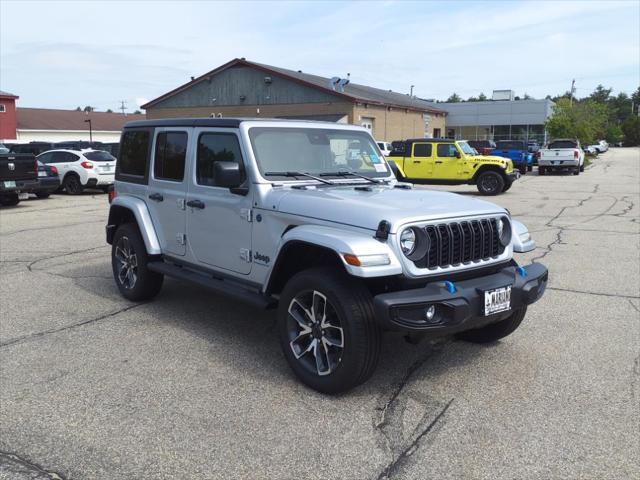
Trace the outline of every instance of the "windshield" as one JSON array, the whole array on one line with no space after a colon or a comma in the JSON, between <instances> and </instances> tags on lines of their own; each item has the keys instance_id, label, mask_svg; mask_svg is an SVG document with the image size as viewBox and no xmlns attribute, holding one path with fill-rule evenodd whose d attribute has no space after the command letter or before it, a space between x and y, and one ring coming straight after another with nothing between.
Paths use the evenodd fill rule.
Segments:
<instances>
[{"instance_id":1,"label":"windshield","mask_svg":"<svg viewBox=\"0 0 640 480\"><path fill-rule=\"evenodd\" d=\"M302 128L252 127L249 133L255 157L262 176L279 177L274 173L301 172L318 176L335 172L351 171L369 177L389 177L389 170L384 160L378 153L375 143L367 133L353 130Z\"/></svg>"},{"instance_id":2,"label":"windshield","mask_svg":"<svg viewBox=\"0 0 640 480\"><path fill-rule=\"evenodd\" d=\"M90 152L84 152L83 154L88 160L97 161L113 161L117 159L107 152L103 151L92 151Z\"/></svg>"},{"instance_id":3,"label":"windshield","mask_svg":"<svg viewBox=\"0 0 640 480\"><path fill-rule=\"evenodd\" d=\"M467 155L477 155L477 151L471 147L469 145L467 142L461 141L462 142L458 142L458 145L461 150Z\"/></svg>"}]
</instances>

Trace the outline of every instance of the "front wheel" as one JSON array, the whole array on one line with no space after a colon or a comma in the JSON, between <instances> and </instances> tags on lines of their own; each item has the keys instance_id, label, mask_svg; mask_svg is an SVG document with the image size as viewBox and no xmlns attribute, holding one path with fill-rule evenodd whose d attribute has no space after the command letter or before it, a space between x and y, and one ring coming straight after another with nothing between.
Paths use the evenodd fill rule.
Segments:
<instances>
[{"instance_id":1,"label":"front wheel","mask_svg":"<svg viewBox=\"0 0 640 480\"><path fill-rule=\"evenodd\" d=\"M516 310L507 318L498 322L479 328L466 331L456 334L456 337L462 340L474 343L488 343L496 341L509 335L516 330L524 319L527 310L526 306Z\"/></svg>"},{"instance_id":2,"label":"front wheel","mask_svg":"<svg viewBox=\"0 0 640 480\"><path fill-rule=\"evenodd\" d=\"M481 173L477 179L477 187L479 191L482 195L496 195L502 192L505 185L505 181L501 174L495 171L486 171Z\"/></svg>"},{"instance_id":3,"label":"front wheel","mask_svg":"<svg viewBox=\"0 0 640 480\"><path fill-rule=\"evenodd\" d=\"M346 391L366 381L374 371L379 359L381 335L379 326L375 322L371 295L363 284L341 272L331 268L317 268L303 271L292 277L286 285L279 301L278 322L278 333L285 358L296 375L303 383L320 392L332 394Z\"/></svg>"},{"instance_id":4,"label":"front wheel","mask_svg":"<svg viewBox=\"0 0 640 480\"><path fill-rule=\"evenodd\" d=\"M133 301L149 300L158 294L162 286L164 275L151 271L147 267L149 259L144 242L136 226L129 223L119 226L114 236L112 247L112 271L117 286L121 294L126 298Z\"/></svg>"}]
</instances>

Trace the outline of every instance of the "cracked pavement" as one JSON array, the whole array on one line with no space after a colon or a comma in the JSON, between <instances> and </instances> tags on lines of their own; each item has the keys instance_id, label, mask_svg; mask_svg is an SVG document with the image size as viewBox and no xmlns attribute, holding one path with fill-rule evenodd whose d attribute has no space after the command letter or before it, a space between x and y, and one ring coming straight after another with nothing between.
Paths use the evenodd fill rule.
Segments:
<instances>
[{"instance_id":1,"label":"cracked pavement","mask_svg":"<svg viewBox=\"0 0 640 480\"><path fill-rule=\"evenodd\" d=\"M491 345L472 345L446 338L431 343L409 344L399 335L385 335L380 366L368 383L344 395L329 398L308 389L295 380L282 357L273 327L274 313L262 312L193 286L167 279L160 295L152 302L136 305L121 298L112 282L108 247L103 241L107 207L106 195L54 196L47 200L30 200L0 213L0 479L166 479L170 478L379 479L494 479L539 478L623 479L640 477L640 148L610 149L580 176L524 176L507 194L488 199L505 207L528 226L538 244L537 250L517 257L520 262L541 261L550 269L550 285L544 298L531 307L521 327L510 337ZM475 195L475 186L430 187Z\"/></svg>"}]
</instances>

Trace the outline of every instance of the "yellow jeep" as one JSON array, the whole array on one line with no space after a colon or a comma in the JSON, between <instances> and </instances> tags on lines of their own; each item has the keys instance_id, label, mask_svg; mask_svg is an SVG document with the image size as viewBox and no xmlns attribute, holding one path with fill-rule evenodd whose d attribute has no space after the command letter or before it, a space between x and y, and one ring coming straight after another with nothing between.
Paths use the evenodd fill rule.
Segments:
<instances>
[{"instance_id":1,"label":"yellow jeep","mask_svg":"<svg viewBox=\"0 0 640 480\"><path fill-rule=\"evenodd\" d=\"M466 141L457 141L449 139L412 139L399 142L393 142L394 149L387 158L398 180L424 184L441 184L450 185L465 184L476 185L480 193L484 195L496 195L508 190L512 184L520 175L518 171L514 171L512 161L504 157L479 155Z\"/></svg>"}]
</instances>

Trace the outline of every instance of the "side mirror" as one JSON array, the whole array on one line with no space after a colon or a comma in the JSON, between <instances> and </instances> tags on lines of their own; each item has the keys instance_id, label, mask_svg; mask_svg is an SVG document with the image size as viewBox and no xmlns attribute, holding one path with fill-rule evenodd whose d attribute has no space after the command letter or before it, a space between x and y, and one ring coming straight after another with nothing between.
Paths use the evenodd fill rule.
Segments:
<instances>
[{"instance_id":1,"label":"side mirror","mask_svg":"<svg viewBox=\"0 0 640 480\"><path fill-rule=\"evenodd\" d=\"M216 185L222 187L233 189L239 187L243 181L239 163L227 161L219 161L214 163L214 176Z\"/></svg>"}]
</instances>

